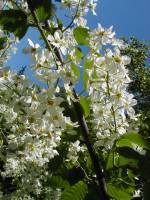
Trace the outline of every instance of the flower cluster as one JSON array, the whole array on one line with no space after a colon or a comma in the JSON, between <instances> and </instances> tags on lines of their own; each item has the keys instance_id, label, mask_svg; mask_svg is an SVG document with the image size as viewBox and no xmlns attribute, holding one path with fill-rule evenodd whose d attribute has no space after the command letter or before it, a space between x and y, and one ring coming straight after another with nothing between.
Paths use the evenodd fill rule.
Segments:
<instances>
[{"instance_id":1,"label":"flower cluster","mask_svg":"<svg viewBox=\"0 0 150 200\"><path fill-rule=\"evenodd\" d=\"M72 163L76 163L78 159L79 155L80 152L84 152L85 148L82 146L80 146L80 141L78 140L73 143L70 143L68 154L68 161L71 161Z\"/></svg>"},{"instance_id":2,"label":"flower cluster","mask_svg":"<svg viewBox=\"0 0 150 200\"><path fill-rule=\"evenodd\" d=\"M135 114L133 107L136 103L133 95L128 93L128 84L131 81L128 75L128 71L126 67L130 62L130 58L126 56L121 56L120 50L125 48L127 46L123 42L116 39L115 34L112 30L112 27L108 29L103 28L99 23L98 27L90 32L91 39L90 40L90 49L87 55L87 60L89 60L92 64L90 69L85 69L89 77L88 84L89 96L91 100L91 107L93 114L93 119L95 126L97 139L96 146L103 146L106 148L112 148L114 141L127 131L129 125L128 123L128 119L136 119Z\"/></svg>"},{"instance_id":3,"label":"flower cluster","mask_svg":"<svg viewBox=\"0 0 150 200\"><path fill-rule=\"evenodd\" d=\"M51 83L51 87L47 89L38 88L36 85L34 85L25 78L24 75L18 75L9 71L5 70L1 70L1 79L0 83L1 87L0 94L0 117L1 123L3 127L1 127L2 136L4 137L4 144L7 148L7 152L5 170L2 174L9 177L20 178L21 176L21 185L26 185L27 188L23 187L28 191L33 190L39 194L41 185L40 180L43 179L43 173L47 170L47 165L50 159L54 158L55 155L58 155L57 147L60 143L61 137L62 132L67 129L73 127L74 125L68 117L63 116L63 108L60 107L60 103L64 100L60 97L56 97L57 92L54 83ZM32 188L28 187L32 183Z\"/></svg>"}]
</instances>

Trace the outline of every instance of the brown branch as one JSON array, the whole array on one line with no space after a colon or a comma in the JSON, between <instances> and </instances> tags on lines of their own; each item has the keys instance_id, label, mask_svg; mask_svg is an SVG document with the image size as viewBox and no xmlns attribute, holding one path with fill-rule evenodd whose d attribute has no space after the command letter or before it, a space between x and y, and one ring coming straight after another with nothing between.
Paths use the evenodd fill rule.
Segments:
<instances>
[{"instance_id":1,"label":"brown branch","mask_svg":"<svg viewBox=\"0 0 150 200\"><path fill-rule=\"evenodd\" d=\"M90 135L88 127L83 114L81 105L80 104L78 101L74 101L73 103L78 119L79 124L82 129L82 134L89 153L94 167L95 173L97 177L98 182L100 187L99 190L100 200L109 200L109 198L107 194L106 185L103 170L102 165L99 160L98 155L96 153L90 140ZM74 95L76 96L76 92Z\"/></svg>"}]
</instances>

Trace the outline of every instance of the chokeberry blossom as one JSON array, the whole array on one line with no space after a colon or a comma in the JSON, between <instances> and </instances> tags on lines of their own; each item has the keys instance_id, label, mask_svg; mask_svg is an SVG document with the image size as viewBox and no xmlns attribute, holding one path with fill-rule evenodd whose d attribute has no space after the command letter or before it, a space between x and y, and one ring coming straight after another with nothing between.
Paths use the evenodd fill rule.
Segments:
<instances>
[{"instance_id":1,"label":"chokeberry blossom","mask_svg":"<svg viewBox=\"0 0 150 200\"><path fill-rule=\"evenodd\" d=\"M54 33L50 32L45 34L46 40L49 43L50 51L45 44L44 47L34 43L28 38L29 46L24 48L22 52L31 54L32 60L31 67L34 72L37 79L43 81L47 84L47 88L40 87L28 80L25 76L17 74L9 70L1 68L0 75L0 120L3 127L0 129L5 130L2 134L6 149L6 161L3 172L1 173L3 177L12 177L17 184L17 191L8 196L8 199L34 199L29 195L37 196L42 193L43 183L47 181L49 164L52 159L60 154L58 149L66 132L68 133L77 134L76 129L80 123L74 121L69 117L65 115L65 109L62 105L65 101L70 108L77 99L74 94L76 84L79 78L78 73L83 64L85 58L90 63L90 67L83 69L87 76L86 88L87 96L90 100L90 109L91 119L86 119L88 123L94 124L90 130L91 137L94 137L94 147L97 151L101 147L106 151L112 148L116 140L128 130L129 126L129 119L136 119L134 108L136 101L133 95L128 92L128 85L131 81L126 67L130 62L129 56L122 56L120 50L125 48L126 44L115 37L115 33L112 28L103 28L100 23L93 31L87 26L87 22L85 18L90 10L96 16L96 8L97 0L62 0L60 3L62 9L68 9L73 17L73 21L70 26L58 30L58 24L52 19L49 29L56 29ZM86 56L75 53L80 50L79 45L74 35L74 30L79 26L88 30L89 36L88 52ZM79 155L86 151L85 147L80 143L79 138L75 141L69 142L68 148L68 152L66 160L74 164L78 161ZM18 5L27 12L30 12L26 1L21 0ZM8 58L9 52L1 53L0 63L2 63ZM13 2L7 1L7 7L13 7ZM60 188L56 192L58 200L60 196ZM6 50L8 43L11 44L11 40L6 40ZM3 36L3 31L0 32Z\"/></svg>"}]
</instances>

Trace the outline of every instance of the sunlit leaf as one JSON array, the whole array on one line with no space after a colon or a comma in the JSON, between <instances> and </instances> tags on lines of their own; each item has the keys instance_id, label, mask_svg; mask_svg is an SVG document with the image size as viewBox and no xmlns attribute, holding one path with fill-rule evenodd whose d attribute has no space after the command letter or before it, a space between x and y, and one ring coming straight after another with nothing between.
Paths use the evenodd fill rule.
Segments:
<instances>
[{"instance_id":1,"label":"sunlit leaf","mask_svg":"<svg viewBox=\"0 0 150 200\"><path fill-rule=\"evenodd\" d=\"M137 133L133 132L129 133L131 132L128 133L124 135L117 141L116 146L120 147L127 146L125 147L129 147L131 148L135 146L133 145L136 145L142 148L150 150L150 144L147 140L143 138L144 137L140 135Z\"/></svg>"},{"instance_id":2,"label":"sunlit leaf","mask_svg":"<svg viewBox=\"0 0 150 200\"><path fill-rule=\"evenodd\" d=\"M80 71L78 66L73 63L71 63L71 68L75 75L79 78L80 76Z\"/></svg>"},{"instance_id":3,"label":"sunlit leaf","mask_svg":"<svg viewBox=\"0 0 150 200\"><path fill-rule=\"evenodd\" d=\"M129 193L129 192L124 189L126 188L122 188L118 185L112 184L114 183L109 183L108 185L107 183L108 194L112 197L116 199L114 200L131 200L132 194L133 193Z\"/></svg>"},{"instance_id":4,"label":"sunlit leaf","mask_svg":"<svg viewBox=\"0 0 150 200\"><path fill-rule=\"evenodd\" d=\"M90 99L87 98L89 97L80 96L80 104L81 104L84 111L84 113L85 117L86 117L90 115Z\"/></svg>"},{"instance_id":5,"label":"sunlit leaf","mask_svg":"<svg viewBox=\"0 0 150 200\"><path fill-rule=\"evenodd\" d=\"M74 36L76 40L79 45L88 45L89 43L89 29L85 28L84 28L80 26L80 27L75 28L73 31Z\"/></svg>"},{"instance_id":6,"label":"sunlit leaf","mask_svg":"<svg viewBox=\"0 0 150 200\"><path fill-rule=\"evenodd\" d=\"M89 59L86 57L84 59L84 64L83 62L84 69L92 68L94 61Z\"/></svg>"},{"instance_id":7,"label":"sunlit leaf","mask_svg":"<svg viewBox=\"0 0 150 200\"><path fill-rule=\"evenodd\" d=\"M77 47L75 49L75 55L77 59L77 60L81 60L83 56L83 54L81 48Z\"/></svg>"}]
</instances>

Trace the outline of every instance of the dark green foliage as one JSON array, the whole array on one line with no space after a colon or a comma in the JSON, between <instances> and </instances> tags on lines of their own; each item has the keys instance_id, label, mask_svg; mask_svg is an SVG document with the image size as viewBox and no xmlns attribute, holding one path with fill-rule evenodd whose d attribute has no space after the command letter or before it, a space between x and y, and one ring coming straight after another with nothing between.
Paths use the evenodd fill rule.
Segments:
<instances>
[{"instance_id":1,"label":"dark green foliage","mask_svg":"<svg viewBox=\"0 0 150 200\"><path fill-rule=\"evenodd\" d=\"M129 91L134 94L136 99L138 103L135 107L136 111L136 113L141 114L138 127L139 129L139 133L147 137L148 136L150 135L150 66L149 62L150 50L150 44L147 42L141 42L139 41L135 38L130 38L132 39L128 42L129 46L121 53L131 57L131 63L127 66L129 70L129 75L132 80L132 81L129 85Z\"/></svg>"},{"instance_id":2,"label":"dark green foliage","mask_svg":"<svg viewBox=\"0 0 150 200\"><path fill-rule=\"evenodd\" d=\"M0 50L3 49L7 41L7 37L1 37L0 40Z\"/></svg>"},{"instance_id":3,"label":"dark green foliage","mask_svg":"<svg viewBox=\"0 0 150 200\"><path fill-rule=\"evenodd\" d=\"M97 185L98 184L89 184L88 187L88 193L86 197L85 196L85 200L99 200L100 199L99 196L99 191L98 193L99 189Z\"/></svg>"},{"instance_id":4,"label":"dark green foliage","mask_svg":"<svg viewBox=\"0 0 150 200\"><path fill-rule=\"evenodd\" d=\"M24 36L27 31L28 27L27 18L26 14L23 11L19 10L12 9L8 10L1 10L0 13L0 25L3 29L4 30L8 31L9 32L14 33L14 35L20 39Z\"/></svg>"},{"instance_id":5,"label":"dark green foliage","mask_svg":"<svg viewBox=\"0 0 150 200\"><path fill-rule=\"evenodd\" d=\"M136 99L137 99L137 104L135 107L136 113L141 115L140 116L138 122L135 127L138 127L138 132L141 136L137 136L140 138L137 141L136 138L129 138L130 142L129 140L128 147L133 142L134 142L139 146L147 150L144 154L139 156L136 152L136 156L132 151L132 153L128 151L122 150L124 151L120 151L120 154L125 156L125 157L129 158L129 156L138 161L136 166L137 170L133 169L133 174L135 174L135 170L137 173L137 177L138 175L139 179L136 183L135 188L140 189L142 188L144 199L148 200L150 195L150 160L150 155L149 148L150 142L149 138L150 134L150 65L149 61L150 51L150 44L147 42L141 42L139 41L135 38L130 38L132 39L128 42L129 46L121 53L131 57L131 63L127 66L129 70L129 75L132 80L132 81L129 85L129 91L134 94ZM133 175L133 177L136 176L136 175ZM135 125L133 125L133 129L134 127ZM144 140L143 137L141 137L144 136Z\"/></svg>"},{"instance_id":6,"label":"dark green foliage","mask_svg":"<svg viewBox=\"0 0 150 200\"><path fill-rule=\"evenodd\" d=\"M54 16L55 12L55 8L53 4L52 4L50 0L43 0L41 1L39 2L41 3L37 3L37 1L34 2L35 10L36 13L38 17L39 22L44 22L49 19L53 16Z\"/></svg>"},{"instance_id":7,"label":"dark green foliage","mask_svg":"<svg viewBox=\"0 0 150 200\"><path fill-rule=\"evenodd\" d=\"M84 200L88 190L87 187L87 185L82 181L77 182L79 183L74 184L74 185L69 187L65 189L61 196L61 199L59 200Z\"/></svg>"},{"instance_id":8,"label":"dark green foliage","mask_svg":"<svg viewBox=\"0 0 150 200\"><path fill-rule=\"evenodd\" d=\"M35 12L38 18L38 21L41 22L46 22L46 20L50 19L53 15L54 17L55 11L55 7L51 0L27 0L27 2L29 6L30 9Z\"/></svg>"},{"instance_id":9,"label":"dark green foliage","mask_svg":"<svg viewBox=\"0 0 150 200\"><path fill-rule=\"evenodd\" d=\"M59 188L64 189L70 186L69 182L67 180L63 180L62 177L58 176L53 176L48 179L47 184L53 188Z\"/></svg>"}]
</instances>

